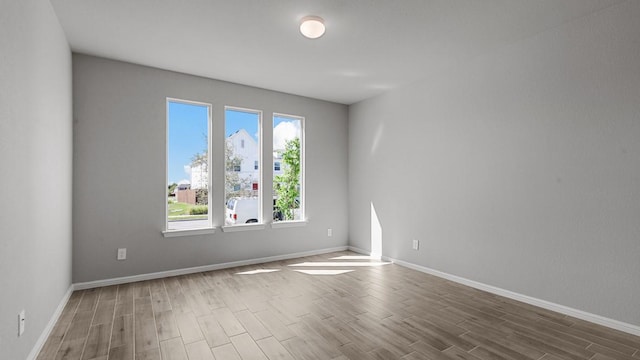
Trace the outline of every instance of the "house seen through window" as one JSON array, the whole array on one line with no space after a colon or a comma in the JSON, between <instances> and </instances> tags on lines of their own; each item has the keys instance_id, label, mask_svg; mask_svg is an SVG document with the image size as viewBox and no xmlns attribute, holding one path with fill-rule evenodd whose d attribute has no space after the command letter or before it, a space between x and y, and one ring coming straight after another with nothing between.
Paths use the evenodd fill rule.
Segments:
<instances>
[{"instance_id":1,"label":"house seen through window","mask_svg":"<svg viewBox=\"0 0 640 360\"><path fill-rule=\"evenodd\" d=\"M224 158L224 184L217 189L213 189L211 129L212 125L212 108L210 104L167 98L167 186L166 231L213 228L212 214L215 209L223 210L223 224L225 228L254 223L264 223L263 209L273 210L273 222L304 220L304 193L305 189L304 174L304 118L299 116L274 114L273 119L272 158L272 166L267 166L267 174L273 177L273 187L266 190L262 187L263 174L262 111L232 107L224 107L224 154L216 155ZM211 201L214 190L224 193L224 206L212 206Z\"/></svg>"},{"instance_id":2,"label":"house seen through window","mask_svg":"<svg viewBox=\"0 0 640 360\"><path fill-rule=\"evenodd\" d=\"M261 205L261 176L260 167L261 143L260 138L262 115L261 111L228 107L225 110L225 200L226 204L224 226L231 226L262 222Z\"/></svg>"},{"instance_id":3,"label":"house seen through window","mask_svg":"<svg viewBox=\"0 0 640 360\"><path fill-rule=\"evenodd\" d=\"M211 104L172 99L167 99L167 209L166 230L180 230L204 228L211 227L211 211L210 154Z\"/></svg>"}]
</instances>

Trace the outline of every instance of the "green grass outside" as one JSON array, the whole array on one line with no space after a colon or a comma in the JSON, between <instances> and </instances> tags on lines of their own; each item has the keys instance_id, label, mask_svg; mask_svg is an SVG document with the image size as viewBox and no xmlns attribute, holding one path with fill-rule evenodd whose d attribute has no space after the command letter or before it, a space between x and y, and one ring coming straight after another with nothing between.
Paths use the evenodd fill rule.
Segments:
<instances>
[{"instance_id":1,"label":"green grass outside","mask_svg":"<svg viewBox=\"0 0 640 360\"><path fill-rule=\"evenodd\" d=\"M199 205L194 205L186 203L177 202L170 198L168 201L168 220L186 220L207 219L207 215L190 215L190 209L195 207L199 207Z\"/></svg>"}]
</instances>

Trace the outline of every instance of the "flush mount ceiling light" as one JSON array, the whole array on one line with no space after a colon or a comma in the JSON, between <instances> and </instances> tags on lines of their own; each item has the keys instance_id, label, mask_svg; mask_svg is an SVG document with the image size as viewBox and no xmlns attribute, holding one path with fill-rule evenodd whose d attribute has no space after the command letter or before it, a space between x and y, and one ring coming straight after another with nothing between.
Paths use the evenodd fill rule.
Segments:
<instances>
[{"instance_id":1,"label":"flush mount ceiling light","mask_svg":"<svg viewBox=\"0 0 640 360\"><path fill-rule=\"evenodd\" d=\"M300 27L300 32L306 37L310 39L316 39L322 36L325 32L325 28L324 21L321 17L315 16L306 16L301 20Z\"/></svg>"}]
</instances>

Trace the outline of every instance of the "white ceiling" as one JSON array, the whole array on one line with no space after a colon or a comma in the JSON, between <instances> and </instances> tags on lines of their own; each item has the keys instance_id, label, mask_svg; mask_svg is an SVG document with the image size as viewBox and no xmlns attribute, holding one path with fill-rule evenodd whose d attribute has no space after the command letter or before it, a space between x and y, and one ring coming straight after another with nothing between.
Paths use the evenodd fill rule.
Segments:
<instances>
[{"instance_id":1,"label":"white ceiling","mask_svg":"<svg viewBox=\"0 0 640 360\"><path fill-rule=\"evenodd\" d=\"M316 0L51 0L73 51L320 99L349 104L371 97L403 84L423 78L448 66L457 66L468 59L600 10L625 0ZM298 21L307 14L324 17L327 33L319 40L307 40L298 31Z\"/></svg>"}]
</instances>

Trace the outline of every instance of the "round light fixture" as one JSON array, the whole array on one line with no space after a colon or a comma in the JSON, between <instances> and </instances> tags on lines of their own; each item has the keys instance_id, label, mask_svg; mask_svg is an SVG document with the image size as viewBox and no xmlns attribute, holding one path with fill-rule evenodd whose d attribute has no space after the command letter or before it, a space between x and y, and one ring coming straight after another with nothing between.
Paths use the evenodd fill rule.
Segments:
<instances>
[{"instance_id":1,"label":"round light fixture","mask_svg":"<svg viewBox=\"0 0 640 360\"><path fill-rule=\"evenodd\" d=\"M310 39L316 39L322 36L325 32L325 28L324 21L321 17L315 16L306 16L301 20L300 27L300 32L306 37Z\"/></svg>"}]
</instances>

